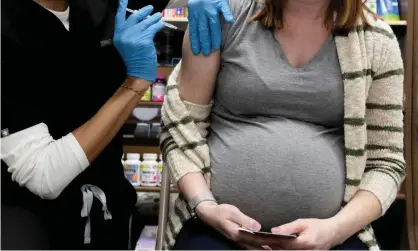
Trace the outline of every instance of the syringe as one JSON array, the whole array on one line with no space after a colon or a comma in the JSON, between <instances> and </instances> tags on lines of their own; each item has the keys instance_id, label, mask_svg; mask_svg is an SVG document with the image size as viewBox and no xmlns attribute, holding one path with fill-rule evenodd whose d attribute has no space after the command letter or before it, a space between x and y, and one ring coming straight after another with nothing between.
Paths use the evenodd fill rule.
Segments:
<instances>
[{"instance_id":1,"label":"syringe","mask_svg":"<svg viewBox=\"0 0 418 251\"><path fill-rule=\"evenodd\" d=\"M174 29L176 30L179 28L171 24L164 22L162 23L168 28ZM131 13L135 13L137 11L131 10L133 9L126 8L126 11Z\"/></svg>"}]
</instances>

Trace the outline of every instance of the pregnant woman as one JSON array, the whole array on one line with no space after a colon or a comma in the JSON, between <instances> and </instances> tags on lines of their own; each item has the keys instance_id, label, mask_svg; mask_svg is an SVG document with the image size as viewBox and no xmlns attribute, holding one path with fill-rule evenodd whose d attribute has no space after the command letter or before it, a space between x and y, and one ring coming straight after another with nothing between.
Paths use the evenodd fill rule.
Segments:
<instances>
[{"instance_id":1,"label":"pregnant woman","mask_svg":"<svg viewBox=\"0 0 418 251\"><path fill-rule=\"evenodd\" d=\"M390 27L365 9L362 0L291 0L229 0L235 23L223 25L223 40L220 52L214 52L208 57L192 54L187 33L184 40L183 63L173 73L167 91L167 97L163 111L164 130L161 138L161 147L166 162L178 184L182 194L170 216L166 247L177 249L269 249L379 249L370 224L385 213L394 200L404 176L402 99L403 95L403 65L397 40ZM240 226L252 229L299 235L296 239L276 239L254 236L237 231Z\"/></svg>"}]
</instances>

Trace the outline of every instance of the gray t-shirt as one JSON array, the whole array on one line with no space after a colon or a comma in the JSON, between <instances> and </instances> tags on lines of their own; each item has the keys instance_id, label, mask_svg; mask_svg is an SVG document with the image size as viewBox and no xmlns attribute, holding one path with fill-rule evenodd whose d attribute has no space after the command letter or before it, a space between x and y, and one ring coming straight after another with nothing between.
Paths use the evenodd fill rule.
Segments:
<instances>
[{"instance_id":1,"label":"gray t-shirt","mask_svg":"<svg viewBox=\"0 0 418 251\"><path fill-rule=\"evenodd\" d=\"M212 111L211 131L208 141L214 173L212 181L212 190L221 203L234 204L245 213L257 220L266 229L301 218L325 218L333 216L339 211L344 194L345 168L343 130L344 98L342 78L334 39L331 35L311 61L299 68L295 68L290 65L272 31L264 28L257 22L248 23L248 19L257 13L261 5L254 0L229 0L235 19L235 24L223 26L223 45L221 59L221 67L214 96L215 104Z\"/></svg>"}]
</instances>

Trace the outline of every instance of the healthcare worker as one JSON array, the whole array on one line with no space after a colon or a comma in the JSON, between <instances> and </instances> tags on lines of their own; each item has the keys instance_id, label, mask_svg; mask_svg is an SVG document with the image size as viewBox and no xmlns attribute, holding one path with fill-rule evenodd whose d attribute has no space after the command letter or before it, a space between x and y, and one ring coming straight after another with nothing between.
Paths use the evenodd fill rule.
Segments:
<instances>
[{"instance_id":1,"label":"healthcare worker","mask_svg":"<svg viewBox=\"0 0 418 251\"><path fill-rule=\"evenodd\" d=\"M157 60L153 37L163 26L160 12L167 4L169 0L151 0L131 1L129 8L138 9L149 3L155 5L144 7L126 19L127 0L121 0L116 14L117 2L112 0L3 0L2 4L1 113L2 203L2 249L127 249L129 236L129 221L136 202L136 192L124 177L120 159L122 155L122 144L119 130L157 74ZM227 0L191 0L189 4L191 18L189 23L195 30L193 40L195 54L203 50L206 55L213 49L219 49L221 36L219 20L220 13L232 22ZM182 1L171 0L172 7Z\"/></svg>"}]
</instances>

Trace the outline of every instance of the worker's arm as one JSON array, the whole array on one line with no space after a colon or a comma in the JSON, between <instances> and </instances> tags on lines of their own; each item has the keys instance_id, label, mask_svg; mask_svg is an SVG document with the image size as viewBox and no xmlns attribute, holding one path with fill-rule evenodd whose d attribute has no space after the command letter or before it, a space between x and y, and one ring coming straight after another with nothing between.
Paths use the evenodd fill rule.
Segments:
<instances>
[{"instance_id":1,"label":"worker's arm","mask_svg":"<svg viewBox=\"0 0 418 251\"><path fill-rule=\"evenodd\" d=\"M114 44L121 56L126 66L128 76L122 86L116 92L92 118L81 126L61 139L54 140L49 133L47 125L41 124L13 134L2 139L2 158L8 167L8 171L12 173L12 179L42 198L53 199L57 197L67 185L95 159L117 133L136 105L142 95L156 77L157 73L157 59L153 39L155 35L164 25L160 22L161 14L156 14L144 20L152 12L153 8L149 6L132 15L125 21L125 16L127 0L121 0L115 27Z\"/></svg>"},{"instance_id":2,"label":"worker's arm","mask_svg":"<svg viewBox=\"0 0 418 251\"><path fill-rule=\"evenodd\" d=\"M156 33L164 27L161 21L161 14L157 13L146 19L153 11L152 7L148 6L133 14L126 21L126 9L128 0L121 0L117 15L115 21L115 31L113 42L125 64L128 77L123 85L104 106L100 109L96 115L79 128L73 131L75 137L86 154L90 162L95 159L116 134L135 107L139 99L149 86L156 79L157 71L157 60L156 51L153 40Z\"/></svg>"},{"instance_id":3,"label":"worker's arm","mask_svg":"<svg viewBox=\"0 0 418 251\"><path fill-rule=\"evenodd\" d=\"M119 88L116 92L92 118L84 124L72 132L74 136L85 153L89 162L93 161L107 145L121 128L136 106L141 97L134 90L140 93L144 93L149 87L151 82L136 78L127 77L123 85L133 89Z\"/></svg>"},{"instance_id":4,"label":"worker's arm","mask_svg":"<svg viewBox=\"0 0 418 251\"><path fill-rule=\"evenodd\" d=\"M10 135L1 139L1 148L2 158L8 166L8 170L12 175L12 179L21 186L25 186L33 193L45 199L53 199L57 197L71 181L87 168L90 162L94 160L115 135L136 105L139 97L136 93L128 89L120 88L106 103L95 116L73 132L55 141L50 134L47 125L42 123ZM143 90L149 86L149 82L143 80L132 78L128 78L125 82L126 85L139 90Z\"/></svg>"}]
</instances>

